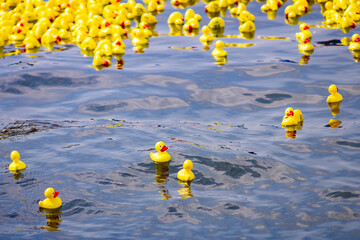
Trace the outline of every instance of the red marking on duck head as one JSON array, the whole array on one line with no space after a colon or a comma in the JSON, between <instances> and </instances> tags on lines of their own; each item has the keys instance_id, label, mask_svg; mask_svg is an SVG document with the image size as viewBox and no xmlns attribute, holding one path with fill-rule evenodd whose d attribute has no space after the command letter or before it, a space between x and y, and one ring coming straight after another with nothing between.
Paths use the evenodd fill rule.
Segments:
<instances>
[{"instance_id":1,"label":"red marking on duck head","mask_svg":"<svg viewBox=\"0 0 360 240\"><path fill-rule=\"evenodd\" d=\"M310 41L307 37L304 41L304 43L306 43L310 42Z\"/></svg>"},{"instance_id":2,"label":"red marking on duck head","mask_svg":"<svg viewBox=\"0 0 360 240\"><path fill-rule=\"evenodd\" d=\"M161 149L160 151L163 152L167 150L169 148L165 146L167 145L164 145Z\"/></svg>"},{"instance_id":3,"label":"red marking on duck head","mask_svg":"<svg viewBox=\"0 0 360 240\"><path fill-rule=\"evenodd\" d=\"M110 66L109 65L109 61L107 60L105 60L103 65L106 67Z\"/></svg>"},{"instance_id":4,"label":"red marking on duck head","mask_svg":"<svg viewBox=\"0 0 360 240\"><path fill-rule=\"evenodd\" d=\"M304 28L304 30L308 30L310 27L306 25Z\"/></svg>"},{"instance_id":5,"label":"red marking on duck head","mask_svg":"<svg viewBox=\"0 0 360 240\"><path fill-rule=\"evenodd\" d=\"M287 111L287 116L294 116L294 112L293 111L289 111L288 113Z\"/></svg>"},{"instance_id":6,"label":"red marking on duck head","mask_svg":"<svg viewBox=\"0 0 360 240\"><path fill-rule=\"evenodd\" d=\"M355 40L354 38L354 42L360 42L360 38L356 38Z\"/></svg>"},{"instance_id":7,"label":"red marking on duck head","mask_svg":"<svg viewBox=\"0 0 360 240\"><path fill-rule=\"evenodd\" d=\"M54 194L54 198L56 198L58 196L59 192L55 191Z\"/></svg>"},{"instance_id":8,"label":"red marking on duck head","mask_svg":"<svg viewBox=\"0 0 360 240\"><path fill-rule=\"evenodd\" d=\"M111 23L107 22L105 23L105 27L107 27L111 25L109 24Z\"/></svg>"}]
</instances>

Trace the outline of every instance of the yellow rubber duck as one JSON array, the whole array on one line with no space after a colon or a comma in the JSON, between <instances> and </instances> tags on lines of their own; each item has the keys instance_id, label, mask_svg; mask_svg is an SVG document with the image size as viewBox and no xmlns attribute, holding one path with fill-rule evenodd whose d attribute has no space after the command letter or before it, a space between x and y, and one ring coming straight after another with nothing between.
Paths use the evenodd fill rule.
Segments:
<instances>
[{"instance_id":1,"label":"yellow rubber duck","mask_svg":"<svg viewBox=\"0 0 360 240\"><path fill-rule=\"evenodd\" d=\"M115 40L113 44L113 48L112 50L113 54L125 54L125 45L122 40L123 39L119 38Z\"/></svg>"},{"instance_id":2,"label":"yellow rubber duck","mask_svg":"<svg viewBox=\"0 0 360 240\"><path fill-rule=\"evenodd\" d=\"M351 42L349 43L349 47L348 47L350 51L360 51L360 38L359 34L354 34L351 39Z\"/></svg>"},{"instance_id":3,"label":"yellow rubber duck","mask_svg":"<svg viewBox=\"0 0 360 240\"><path fill-rule=\"evenodd\" d=\"M95 52L95 55L93 61L93 66L102 66L107 67L111 65L111 62L100 54Z\"/></svg>"},{"instance_id":4,"label":"yellow rubber duck","mask_svg":"<svg viewBox=\"0 0 360 240\"><path fill-rule=\"evenodd\" d=\"M299 52L302 53L309 53L305 55L311 54L314 50L314 46L312 45L310 40L306 38L307 39L302 39L300 40L300 44L298 46Z\"/></svg>"},{"instance_id":5,"label":"yellow rubber duck","mask_svg":"<svg viewBox=\"0 0 360 240\"><path fill-rule=\"evenodd\" d=\"M26 37L23 42L25 49L29 49L38 48L40 47L40 43L39 42L34 36L30 35L31 36Z\"/></svg>"},{"instance_id":6,"label":"yellow rubber duck","mask_svg":"<svg viewBox=\"0 0 360 240\"><path fill-rule=\"evenodd\" d=\"M167 162L171 160L171 156L165 151L169 148L165 146L165 143L161 141L159 142L157 142L155 146L156 153L151 152L150 155L150 157L153 161L158 162Z\"/></svg>"},{"instance_id":7,"label":"yellow rubber duck","mask_svg":"<svg viewBox=\"0 0 360 240\"><path fill-rule=\"evenodd\" d=\"M148 38L146 38L145 34L144 29L140 29L140 28L138 29L134 29L132 32L132 42L134 46L137 45L144 45L148 44Z\"/></svg>"},{"instance_id":8,"label":"yellow rubber duck","mask_svg":"<svg viewBox=\"0 0 360 240\"><path fill-rule=\"evenodd\" d=\"M179 25L184 23L184 20L182 14L179 12L174 12L169 16L168 20L168 24L179 24Z\"/></svg>"},{"instance_id":9,"label":"yellow rubber duck","mask_svg":"<svg viewBox=\"0 0 360 240\"><path fill-rule=\"evenodd\" d=\"M192 18L190 19L183 25L183 29L188 31L192 31L194 29L199 29L199 23L197 19L196 18Z\"/></svg>"},{"instance_id":10,"label":"yellow rubber duck","mask_svg":"<svg viewBox=\"0 0 360 240\"><path fill-rule=\"evenodd\" d=\"M329 103L341 102L343 99L342 95L339 93L338 92L338 87L337 89L336 85L333 84L329 86L328 90L331 95L328 96L327 101Z\"/></svg>"},{"instance_id":11,"label":"yellow rubber duck","mask_svg":"<svg viewBox=\"0 0 360 240\"><path fill-rule=\"evenodd\" d=\"M230 12L232 15L239 16L242 11L246 11L247 10L246 6L243 2L239 2L237 7L234 7L230 9Z\"/></svg>"},{"instance_id":12,"label":"yellow rubber duck","mask_svg":"<svg viewBox=\"0 0 360 240\"><path fill-rule=\"evenodd\" d=\"M208 25L210 28L211 29L218 29L223 28L225 27L225 23L223 19L220 17L216 17L212 19L211 19Z\"/></svg>"},{"instance_id":13,"label":"yellow rubber duck","mask_svg":"<svg viewBox=\"0 0 360 240\"><path fill-rule=\"evenodd\" d=\"M188 160L186 160L183 164L183 169L178 172L177 176L179 180L184 181L192 181L195 177L192 171L193 165L192 161Z\"/></svg>"},{"instance_id":14,"label":"yellow rubber duck","mask_svg":"<svg viewBox=\"0 0 360 240\"><path fill-rule=\"evenodd\" d=\"M284 12L285 12L286 19L287 18L295 18L300 15L301 15L298 10L297 6L291 5L290 5L286 7Z\"/></svg>"},{"instance_id":15,"label":"yellow rubber duck","mask_svg":"<svg viewBox=\"0 0 360 240\"><path fill-rule=\"evenodd\" d=\"M253 21L247 20L249 21L247 21L244 23L240 25L239 30L241 33L254 32L256 28L255 29L255 25Z\"/></svg>"},{"instance_id":16,"label":"yellow rubber duck","mask_svg":"<svg viewBox=\"0 0 360 240\"><path fill-rule=\"evenodd\" d=\"M219 12L220 10L220 6L218 1L212 1L206 5L205 8L205 12L211 12L209 13Z\"/></svg>"},{"instance_id":17,"label":"yellow rubber duck","mask_svg":"<svg viewBox=\"0 0 360 240\"><path fill-rule=\"evenodd\" d=\"M200 36L200 42L204 43L202 44L207 44L207 45L212 43L213 39L214 39L212 35L210 35L210 31L211 31L209 27L207 26L203 26L202 29L203 35Z\"/></svg>"},{"instance_id":18,"label":"yellow rubber duck","mask_svg":"<svg viewBox=\"0 0 360 240\"><path fill-rule=\"evenodd\" d=\"M192 18L196 18L198 21L199 23L202 19L201 15L197 14L195 14L194 10L190 8L185 12L184 18L186 22L187 21L191 19Z\"/></svg>"},{"instance_id":19,"label":"yellow rubber duck","mask_svg":"<svg viewBox=\"0 0 360 240\"><path fill-rule=\"evenodd\" d=\"M86 38L80 45L80 49L86 51L94 50L95 49L97 45L94 39L90 37Z\"/></svg>"},{"instance_id":20,"label":"yellow rubber duck","mask_svg":"<svg viewBox=\"0 0 360 240\"><path fill-rule=\"evenodd\" d=\"M309 39L311 42L312 36L312 35L310 31L309 30L308 31L309 27L306 23L302 23L301 25L300 23L299 30L300 28L301 32L296 33L296 38L300 43L301 39Z\"/></svg>"},{"instance_id":21,"label":"yellow rubber duck","mask_svg":"<svg viewBox=\"0 0 360 240\"><path fill-rule=\"evenodd\" d=\"M11 152L10 157L11 158L13 162L9 165L9 170L11 171L24 170L26 168L26 164L24 162L20 161L20 155L17 150L16 152L15 150Z\"/></svg>"},{"instance_id":22,"label":"yellow rubber duck","mask_svg":"<svg viewBox=\"0 0 360 240\"><path fill-rule=\"evenodd\" d=\"M215 48L212 52L212 55L215 57L226 57L227 55L227 53L224 49L223 51L224 43L220 40L218 40L215 44Z\"/></svg>"},{"instance_id":23,"label":"yellow rubber duck","mask_svg":"<svg viewBox=\"0 0 360 240\"><path fill-rule=\"evenodd\" d=\"M239 16L238 18L241 23L243 22L250 21L254 22L255 20L255 16L246 10L244 11L242 11Z\"/></svg>"},{"instance_id":24,"label":"yellow rubber duck","mask_svg":"<svg viewBox=\"0 0 360 240\"><path fill-rule=\"evenodd\" d=\"M39 207L47 209L56 209L62 206L62 201L60 197L58 197L59 192L57 192L52 188L47 188L44 193L46 199L42 201L39 201Z\"/></svg>"},{"instance_id":25,"label":"yellow rubber duck","mask_svg":"<svg viewBox=\"0 0 360 240\"><path fill-rule=\"evenodd\" d=\"M303 116L301 111L299 110L295 110L295 111L290 107L285 110L285 115L283 118L282 122L282 126L286 126L284 127L290 126L294 126L300 124L302 121L303 123Z\"/></svg>"}]
</instances>

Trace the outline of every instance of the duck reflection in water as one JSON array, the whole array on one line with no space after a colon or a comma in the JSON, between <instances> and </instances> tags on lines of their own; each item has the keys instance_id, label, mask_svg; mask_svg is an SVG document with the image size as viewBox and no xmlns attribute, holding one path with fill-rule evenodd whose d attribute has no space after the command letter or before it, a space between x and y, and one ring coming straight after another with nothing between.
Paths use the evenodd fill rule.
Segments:
<instances>
[{"instance_id":1,"label":"duck reflection in water","mask_svg":"<svg viewBox=\"0 0 360 240\"><path fill-rule=\"evenodd\" d=\"M169 192L166 188L166 183L168 182L169 174L169 163L171 162L166 162L164 163L155 163L155 184L159 185L160 190L159 192L162 200L166 200L172 198L172 197Z\"/></svg>"},{"instance_id":2,"label":"duck reflection in water","mask_svg":"<svg viewBox=\"0 0 360 240\"><path fill-rule=\"evenodd\" d=\"M62 221L61 218L62 211L61 213L61 206L60 208L54 209L48 209L40 208L39 212L44 213L47 221L46 226L42 226L41 229L45 229L49 231L60 231L59 227Z\"/></svg>"},{"instance_id":3,"label":"duck reflection in water","mask_svg":"<svg viewBox=\"0 0 360 240\"><path fill-rule=\"evenodd\" d=\"M24 174L22 173L25 169L23 170L13 170L9 172L13 173L13 176L15 180L18 180L24 178Z\"/></svg>"},{"instance_id":4,"label":"duck reflection in water","mask_svg":"<svg viewBox=\"0 0 360 240\"><path fill-rule=\"evenodd\" d=\"M340 124L343 123L339 120L335 119L336 115L340 113L340 106L341 102L338 102L334 103L328 103L328 107L331 109L331 113L333 117L333 119L330 119L328 125L325 126L327 127L334 128L338 128L341 127Z\"/></svg>"},{"instance_id":5,"label":"duck reflection in water","mask_svg":"<svg viewBox=\"0 0 360 240\"><path fill-rule=\"evenodd\" d=\"M193 197L193 194L191 190L191 182L193 181L184 181L178 180L178 183L182 186L178 191L181 196L180 198L185 199L191 197Z\"/></svg>"}]
</instances>

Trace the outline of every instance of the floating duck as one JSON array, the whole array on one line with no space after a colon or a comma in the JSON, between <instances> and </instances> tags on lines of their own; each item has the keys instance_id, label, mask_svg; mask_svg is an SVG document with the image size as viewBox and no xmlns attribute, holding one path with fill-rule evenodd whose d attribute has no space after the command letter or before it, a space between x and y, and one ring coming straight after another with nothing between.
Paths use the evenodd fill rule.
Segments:
<instances>
[{"instance_id":1,"label":"floating duck","mask_svg":"<svg viewBox=\"0 0 360 240\"><path fill-rule=\"evenodd\" d=\"M202 42L204 44L208 45L212 43L213 39L214 39L212 35L210 35L210 31L211 31L209 27L207 26L203 26L202 29L203 35L200 36L200 42Z\"/></svg>"},{"instance_id":2,"label":"floating duck","mask_svg":"<svg viewBox=\"0 0 360 240\"><path fill-rule=\"evenodd\" d=\"M303 54L307 55L311 54L314 50L314 46L312 45L310 40L306 38L307 39L301 39L300 42L301 42L298 46L299 52L301 53L305 53Z\"/></svg>"},{"instance_id":3,"label":"floating duck","mask_svg":"<svg viewBox=\"0 0 360 240\"><path fill-rule=\"evenodd\" d=\"M10 155L10 159L11 158L13 162L9 165L9 170L11 171L24 170L26 168L26 164L24 162L20 161L20 153L19 155L18 151L12 151Z\"/></svg>"},{"instance_id":4,"label":"floating duck","mask_svg":"<svg viewBox=\"0 0 360 240\"><path fill-rule=\"evenodd\" d=\"M223 28L225 27L225 23L223 19L220 17L216 17L212 19L211 19L208 25L210 29L218 29Z\"/></svg>"},{"instance_id":5,"label":"floating duck","mask_svg":"<svg viewBox=\"0 0 360 240\"><path fill-rule=\"evenodd\" d=\"M113 44L113 48L112 50L113 54L124 54L125 52L125 45L122 40L123 39L119 38L115 40Z\"/></svg>"},{"instance_id":6,"label":"floating duck","mask_svg":"<svg viewBox=\"0 0 360 240\"><path fill-rule=\"evenodd\" d=\"M167 147L166 147L165 143L160 141L161 142L157 142L155 146L156 153L151 152L150 155L151 159L156 162L167 162L171 160L171 156L165 151L169 148Z\"/></svg>"},{"instance_id":7,"label":"floating duck","mask_svg":"<svg viewBox=\"0 0 360 240\"><path fill-rule=\"evenodd\" d=\"M240 22L240 23L248 21L250 21L254 22L255 20L255 16L246 10L244 11L242 11L239 16L238 18Z\"/></svg>"},{"instance_id":8,"label":"floating duck","mask_svg":"<svg viewBox=\"0 0 360 240\"><path fill-rule=\"evenodd\" d=\"M283 118L282 122L282 126L288 127L289 126L294 126L302 123L303 121L303 116L301 111L299 110L295 110L295 111L290 107L285 110L285 115Z\"/></svg>"},{"instance_id":9,"label":"floating duck","mask_svg":"<svg viewBox=\"0 0 360 240\"><path fill-rule=\"evenodd\" d=\"M95 53L95 55L93 61L93 66L102 66L107 67L111 65L111 64L110 60L106 59L108 58L102 57L102 55L98 53Z\"/></svg>"},{"instance_id":10,"label":"floating duck","mask_svg":"<svg viewBox=\"0 0 360 240\"><path fill-rule=\"evenodd\" d=\"M195 14L194 10L190 8L185 12L184 18L186 22L187 21L191 19L192 18L196 18L198 21L199 23L202 19L201 15L197 14Z\"/></svg>"},{"instance_id":11,"label":"floating duck","mask_svg":"<svg viewBox=\"0 0 360 240\"><path fill-rule=\"evenodd\" d=\"M183 29L188 31L192 31L194 29L199 29L199 23L197 19L196 18L192 18L190 19L183 25Z\"/></svg>"},{"instance_id":12,"label":"floating duck","mask_svg":"<svg viewBox=\"0 0 360 240\"><path fill-rule=\"evenodd\" d=\"M227 55L227 53L224 49L223 51L224 43L220 40L218 40L215 44L215 48L212 52L212 55L215 57L226 57Z\"/></svg>"},{"instance_id":13,"label":"floating duck","mask_svg":"<svg viewBox=\"0 0 360 240\"><path fill-rule=\"evenodd\" d=\"M302 23L301 25L300 23L299 30L300 28L301 32L296 33L296 38L300 43L301 39L309 39L311 42L312 36L312 35L310 31L309 30L308 31L309 27L306 23Z\"/></svg>"},{"instance_id":14,"label":"floating duck","mask_svg":"<svg viewBox=\"0 0 360 240\"><path fill-rule=\"evenodd\" d=\"M188 160L186 160L183 164L183 169L178 172L177 176L179 180L184 181L192 181L195 177L192 171L193 165L192 161Z\"/></svg>"},{"instance_id":15,"label":"floating duck","mask_svg":"<svg viewBox=\"0 0 360 240\"><path fill-rule=\"evenodd\" d=\"M242 33L254 32L256 28L255 29L255 25L253 21L247 20L249 21L247 21L244 23L240 25L239 30Z\"/></svg>"},{"instance_id":16,"label":"floating duck","mask_svg":"<svg viewBox=\"0 0 360 240\"><path fill-rule=\"evenodd\" d=\"M62 206L62 200L58 196L59 192L57 192L52 188L47 188L44 193L46 199L42 201L39 201L39 207L47 209L56 209Z\"/></svg>"},{"instance_id":17,"label":"floating duck","mask_svg":"<svg viewBox=\"0 0 360 240\"><path fill-rule=\"evenodd\" d=\"M331 95L328 96L327 101L329 103L341 102L343 99L342 95L339 93L338 92L338 87L337 89L336 85L333 84L329 86L328 90Z\"/></svg>"},{"instance_id":18,"label":"floating duck","mask_svg":"<svg viewBox=\"0 0 360 240\"><path fill-rule=\"evenodd\" d=\"M239 16L242 11L246 11L247 10L246 6L243 2L239 2L237 7L234 7L230 9L230 12L232 15Z\"/></svg>"},{"instance_id":19,"label":"floating duck","mask_svg":"<svg viewBox=\"0 0 360 240\"><path fill-rule=\"evenodd\" d=\"M219 12L220 10L220 6L218 1L211 1L210 3L205 6L205 12L212 12L210 13Z\"/></svg>"},{"instance_id":20,"label":"floating duck","mask_svg":"<svg viewBox=\"0 0 360 240\"><path fill-rule=\"evenodd\" d=\"M181 25L185 22L184 21L182 14L179 12L174 12L169 16L168 20L168 24L174 24Z\"/></svg>"},{"instance_id":21,"label":"floating duck","mask_svg":"<svg viewBox=\"0 0 360 240\"><path fill-rule=\"evenodd\" d=\"M95 49L97 45L94 39L90 37L86 38L80 45L80 49L86 51L94 50Z\"/></svg>"},{"instance_id":22,"label":"floating duck","mask_svg":"<svg viewBox=\"0 0 360 240\"><path fill-rule=\"evenodd\" d=\"M359 34L354 34L351 39L351 42L349 43L349 47L348 47L350 51L360 51L360 38Z\"/></svg>"},{"instance_id":23,"label":"floating duck","mask_svg":"<svg viewBox=\"0 0 360 240\"><path fill-rule=\"evenodd\" d=\"M145 30L141 28L137 28L132 31L132 43L134 46L139 45L144 45L148 44L149 40L150 39L146 38Z\"/></svg>"},{"instance_id":24,"label":"floating duck","mask_svg":"<svg viewBox=\"0 0 360 240\"><path fill-rule=\"evenodd\" d=\"M23 42L25 49L29 49L38 48L40 47L40 43L39 42L34 36L30 35L31 36L26 37Z\"/></svg>"}]
</instances>

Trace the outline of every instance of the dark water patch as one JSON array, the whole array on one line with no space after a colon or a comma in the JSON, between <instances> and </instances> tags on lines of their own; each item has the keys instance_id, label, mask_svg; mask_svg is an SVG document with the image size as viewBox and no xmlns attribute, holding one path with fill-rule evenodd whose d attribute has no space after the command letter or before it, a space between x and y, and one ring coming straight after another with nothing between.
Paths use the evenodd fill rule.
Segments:
<instances>
[{"instance_id":1,"label":"dark water patch","mask_svg":"<svg viewBox=\"0 0 360 240\"><path fill-rule=\"evenodd\" d=\"M61 210L62 210L63 213L61 214L64 216L71 216L79 213L84 211L85 209L93 206L93 203L87 201L83 199L75 199L63 205Z\"/></svg>"},{"instance_id":2,"label":"dark water patch","mask_svg":"<svg viewBox=\"0 0 360 240\"><path fill-rule=\"evenodd\" d=\"M323 96L317 95L295 93L291 93L278 90L255 91L245 88L231 86L226 88L204 89L196 89L192 95L194 101L209 102L218 105L226 107L233 107L237 106L248 105L248 104L267 108L271 108L275 107L286 106L292 104L315 104L321 102L324 98ZM251 95L244 96L243 93L251 93Z\"/></svg>"},{"instance_id":3,"label":"dark water patch","mask_svg":"<svg viewBox=\"0 0 360 240\"><path fill-rule=\"evenodd\" d=\"M325 142L325 144L330 145L342 147L344 147L348 149L359 150L360 146L360 141L353 140L349 140L341 138L325 138L321 140Z\"/></svg>"},{"instance_id":4,"label":"dark water patch","mask_svg":"<svg viewBox=\"0 0 360 240\"><path fill-rule=\"evenodd\" d=\"M15 212L12 213L3 215L4 217L9 218L15 218L19 216L19 213Z\"/></svg>"},{"instance_id":5,"label":"dark water patch","mask_svg":"<svg viewBox=\"0 0 360 240\"><path fill-rule=\"evenodd\" d=\"M325 198L331 201L340 201L344 200L353 201L359 201L360 199L360 191L347 191L335 190L337 191L330 190L326 190L320 194L320 198L321 197Z\"/></svg>"},{"instance_id":6,"label":"dark water patch","mask_svg":"<svg viewBox=\"0 0 360 240\"><path fill-rule=\"evenodd\" d=\"M28 74L19 75L18 78L13 84L33 89L37 89L41 86L49 86L54 87L58 86L65 87L74 87L92 85L97 83L96 77L92 76L84 78L74 78L59 76L55 76L51 73L45 73Z\"/></svg>"},{"instance_id":7,"label":"dark water patch","mask_svg":"<svg viewBox=\"0 0 360 240\"><path fill-rule=\"evenodd\" d=\"M98 101L87 103L81 106L79 110L81 113L90 114L99 114L115 112L120 111L148 110L158 110L176 108L185 107L190 106L185 102L179 98L171 97L166 97L148 96L150 97L140 98L127 99L121 100L116 100Z\"/></svg>"},{"instance_id":8,"label":"dark water patch","mask_svg":"<svg viewBox=\"0 0 360 240\"><path fill-rule=\"evenodd\" d=\"M207 157L199 156L183 155L184 158L192 160L197 167L194 171L198 171L196 175L196 179L194 180L194 184L201 184L206 186L219 187L221 188L234 186L240 184L251 185L259 181L268 180L280 183L289 183L295 181L295 179L289 176L297 172L297 171L279 162L269 159L265 160L257 159L250 157L242 157L238 156L233 159L223 159L215 157ZM206 175L202 173L206 171Z\"/></svg>"},{"instance_id":9,"label":"dark water patch","mask_svg":"<svg viewBox=\"0 0 360 240\"><path fill-rule=\"evenodd\" d=\"M266 77L275 75L283 73L288 73L296 70L297 69L287 64L278 63L276 64L268 64L249 66L244 66L238 67L228 68L222 71L235 71L244 70L245 74L246 74L253 77Z\"/></svg>"},{"instance_id":10,"label":"dark water patch","mask_svg":"<svg viewBox=\"0 0 360 240\"><path fill-rule=\"evenodd\" d=\"M254 99L260 103L267 104L273 103L275 101L279 101L289 98L293 97L292 96L287 94L267 94L266 93L265 98L260 98Z\"/></svg>"},{"instance_id":11,"label":"dark water patch","mask_svg":"<svg viewBox=\"0 0 360 240\"><path fill-rule=\"evenodd\" d=\"M37 179L35 178L25 178L27 179L23 179L16 182L16 184L21 186L22 187L27 188L31 188L37 183Z\"/></svg>"},{"instance_id":12,"label":"dark water patch","mask_svg":"<svg viewBox=\"0 0 360 240\"><path fill-rule=\"evenodd\" d=\"M20 61L18 62L9 64L8 66L11 67L20 67L22 69L28 69L38 63L34 62L24 61Z\"/></svg>"},{"instance_id":13,"label":"dark water patch","mask_svg":"<svg viewBox=\"0 0 360 240\"><path fill-rule=\"evenodd\" d=\"M79 122L73 121L69 121L67 120L59 122L44 121L36 120L28 120L20 121L22 120L17 120L12 122L8 123L1 129L0 134L0 140L9 138L20 137L32 134L37 132L50 130L52 129L65 128L76 127L74 126L80 127Z\"/></svg>"}]
</instances>

